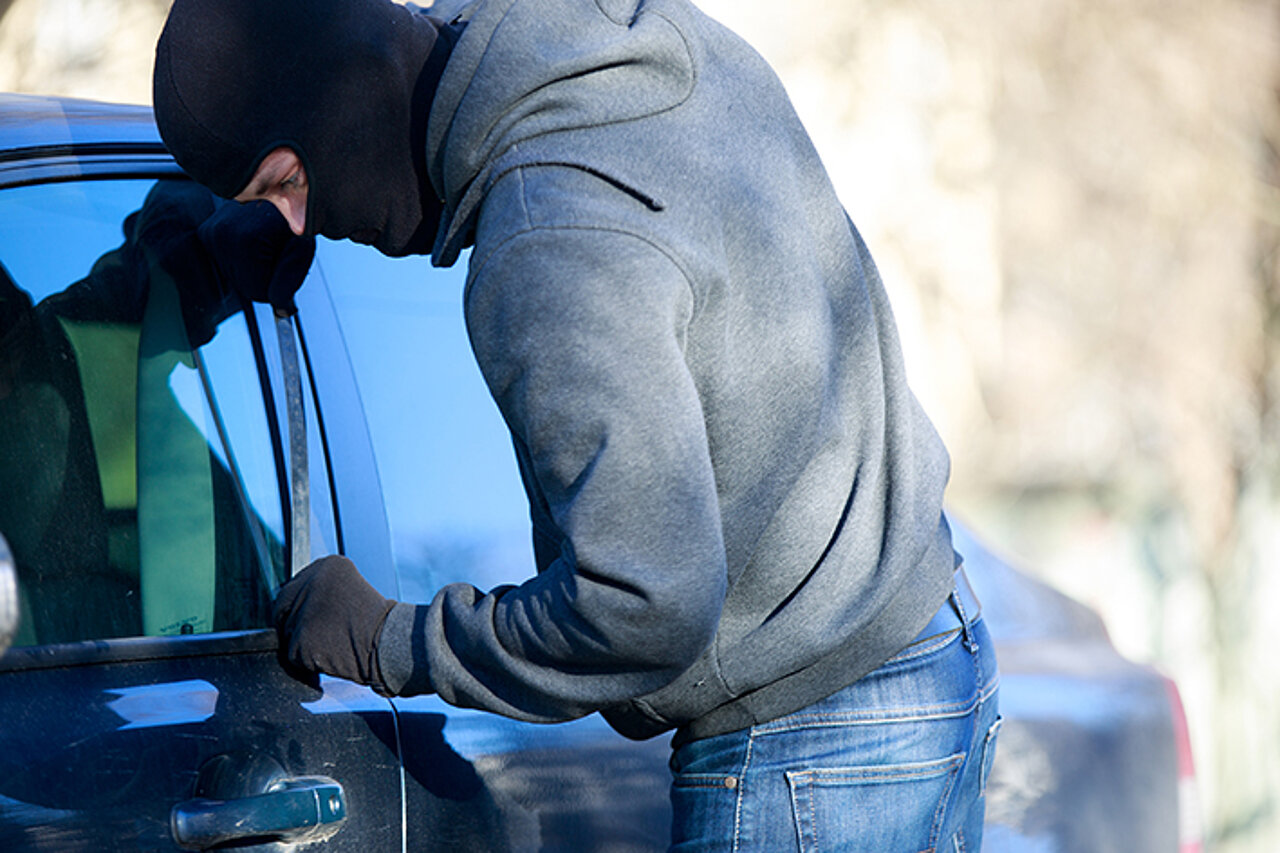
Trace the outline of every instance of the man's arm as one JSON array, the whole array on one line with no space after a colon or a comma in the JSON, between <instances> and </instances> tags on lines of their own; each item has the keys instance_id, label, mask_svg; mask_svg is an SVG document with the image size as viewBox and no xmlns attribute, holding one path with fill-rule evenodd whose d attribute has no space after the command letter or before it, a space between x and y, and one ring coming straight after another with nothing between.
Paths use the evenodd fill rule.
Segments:
<instances>
[{"instance_id":1,"label":"man's arm","mask_svg":"<svg viewBox=\"0 0 1280 853\"><path fill-rule=\"evenodd\" d=\"M685 363L683 331L695 307L685 276L665 254L637 237L607 230L560 228L524 232L473 265L466 311L473 347L487 382L526 458L535 517L550 519L562 549L536 578L486 593L462 584L445 587L428 606L396 605L377 640L382 673L394 693L438 692L448 702L544 722L576 717L656 689L674 679L702 653L716 631L726 586L725 560L715 483L698 394Z\"/></svg>"}]
</instances>

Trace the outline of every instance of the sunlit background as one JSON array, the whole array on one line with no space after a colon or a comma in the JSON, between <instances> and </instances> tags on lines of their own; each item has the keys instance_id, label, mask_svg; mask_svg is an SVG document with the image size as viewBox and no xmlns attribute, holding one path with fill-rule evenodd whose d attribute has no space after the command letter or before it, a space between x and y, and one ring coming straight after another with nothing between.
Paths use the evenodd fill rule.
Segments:
<instances>
[{"instance_id":1,"label":"sunlit background","mask_svg":"<svg viewBox=\"0 0 1280 853\"><path fill-rule=\"evenodd\" d=\"M1102 612L1120 650L1177 678L1190 716L1209 839L1215 851L1271 853L1280 849L1280 544L1280 49L1280 3L1275 0L789 0L705 0L702 7L750 40L778 69L888 282L905 339L913 380L954 454L951 508L1012 559ZM0 0L0 90L148 102L152 49L168 4L163 0Z\"/></svg>"}]
</instances>

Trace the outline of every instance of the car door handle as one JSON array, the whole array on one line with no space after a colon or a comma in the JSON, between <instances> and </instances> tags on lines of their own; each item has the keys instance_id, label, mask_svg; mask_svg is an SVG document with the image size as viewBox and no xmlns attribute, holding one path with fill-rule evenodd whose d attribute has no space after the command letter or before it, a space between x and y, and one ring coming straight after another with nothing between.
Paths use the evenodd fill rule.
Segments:
<instances>
[{"instance_id":1,"label":"car door handle","mask_svg":"<svg viewBox=\"0 0 1280 853\"><path fill-rule=\"evenodd\" d=\"M221 800L198 798L180 803L173 807L170 818L172 834L179 847L186 850L203 850L215 845L239 840L254 839L294 842L312 842L326 839L338 830L346 817L345 797L340 783L325 777L301 777L277 781L266 793L237 799Z\"/></svg>"}]
</instances>

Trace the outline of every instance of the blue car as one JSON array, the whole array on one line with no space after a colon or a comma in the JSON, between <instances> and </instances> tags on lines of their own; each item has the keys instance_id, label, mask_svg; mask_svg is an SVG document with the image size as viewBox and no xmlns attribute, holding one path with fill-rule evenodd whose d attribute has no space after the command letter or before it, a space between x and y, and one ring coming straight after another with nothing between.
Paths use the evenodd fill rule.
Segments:
<instances>
[{"instance_id":1,"label":"blue car","mask_svg":"<svg viewBox=\"0 0 1280 853\"><path fill-rule=\"evenodd\" d=\"M269 603L289 572L326 553L346 553L381 593L421 602L442 584L462 579L483 588L518 581L533 568L527 513L508 437L471 359L461 318L462 267L437 271L422 258L390 260L360 246L321 241L293 320L218 291L182 245L214 200L183 176L158 139L149 108L0 95L0 530L16 574L16 601L0 567L0 664L0 851L288 849L319 842L336 851L642 851L666 849L670 816L666 741L627 742L596 717L545 727L447 706L434 697L387 699L348 681L302 677L281 666ZM1004 724L987 789L987 851L1189 851L1198 849L1189 751L1178 697L1170 681L1117 655L1097 615L998 560L956 523L957 540L1000 652Z\"/></svg>"}]
</instances>

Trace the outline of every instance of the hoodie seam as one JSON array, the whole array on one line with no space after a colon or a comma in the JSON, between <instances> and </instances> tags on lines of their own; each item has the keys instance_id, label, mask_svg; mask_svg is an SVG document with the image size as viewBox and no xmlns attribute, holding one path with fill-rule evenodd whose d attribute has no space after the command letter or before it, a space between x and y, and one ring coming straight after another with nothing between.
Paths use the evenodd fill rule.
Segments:
<instances>
[{"instance_id":1,"label":"hoodie seam","mask_svg":"<svg viewBox=\"0 0 1280 853\"><path fill-rule=\"evenodd\" d=\"M495 162L509 154L516 145L552 134L589 130L624 124L649 118L666 113L679 108L691 98L698 85L699 71L689 40L680 25L666 15L655 9L648 12L665 22L677 36L683 46L689 69L689 83L685 91L668 105L651 111L623 117L589 122L568 127L549 128L522 138L504 148L496 149L487 159L490 163ZM494 127L490 126L483 135L487 136ZM601 10L605 17L617 25L610 17ZM476 175L483 174L483 166Z\"/></svg>"},{"instance_id":2,"label":"hoodie seam","mask_svg":"<svg viewBox=\"0 0 1280 853\"><path fill-rule=\"evenodd\" d=\"M639 16L640 10L644 4L643 0L635 3L635 9L630 18L624 19L620 19L616 17L607 10L603 4L602 0L595 0L595 4L602 14L609 20L616 25L622 27L630 27Z\"/></svg>"},{"instance_id":3,"label":"hoodie seam","mask_svg":"<svg viewBox=\"0 0 1280 853\"><path fill-rule=\"evenodd\" d=\"M521 179L523 187L523 170L542 167L560 167L578 170L599 179L636 200L655 213L663 212L667 206L661 199L642 189L629 179L619 177L603 168L593 166L588 163L567 158L557 159L519 161L514 155L522 153L513 146L506 156L518 161L500 167L495 165L493 174L487 178L489 186L485 192L486 196L498 182L513 172L521 172ZM531 217L527 218L532 226Z\"/></svg>"},{"instance_id":4,"label":"hoodie seam","mask_svg":"<svg viewBox=\"0 0 1280 853\"><path fill-rule=\"evenodd\" d=\"M516 146L551 134L596 129L645 119L677 109L690 100L697 88L700 75L693 48L683 28L668 15L656 9L650 9L645 12L665 22L675 34L683 47L689 73L689 83L683 92L668 105L643 113L565 127L549 128L514 141L501 148L496 147L487 155L471 177L463 181L453 195L458 201L455 207L460 213L462 199L468 192L462 188L469 187L477 180L486 180L485 173L501 160L509 155ZM492 46L492 38L505 23L515 4L511 3L492 28L485 47L475 65L476 70L482 66ZM466 100L477 78L474 71L456 101L459 106ZM441 153L450 146L451 127L441 139L440 147ZM497 119L479 134L479 138L488 138L497 124ZM600 8L599 13L616 26L622 26ZM444 174L447 170L441 158L442 186L448 186ZM640 10L628 25L632 27L640 15ZM452 126L452 117L448 123Z\"/></svg>"},{"instance_id":5,"label":"hoodie seam","mask_svg":"<svg viewBox=\"0 0 1280 853\"><path fill-rule=\"evenodd\" d=\"M174 96L184 111L190 118L192 122L204 132L221 144L238 151L241 150L237 144L225 138L212 128L207 127L188 104L179 87L173 72L171 51L166 44L164 62L164 73L169 86Z\"/></svg>"},{"instance_id":6,"label":"hoodie seam","mask_svg":"<svg viewBox=\"0 0 1280 853\"><path fill-rule=\"evenodd\" d=\"M530 210L530 205L528 195L528 183L525 179L524 170L522 167L515 167L512 170L520 184L520 196L522 211L524 216L525 230L529 230L534 227ZM514 144L511 150L513 154L518 152ZM499 179L503 176L499 175Z\"/></svg>"},{"instance_id":7,"label":"hoodie seam","mask_svg":"<svg viewBox=\"0 0 1280 853\"><path fill-rule=\"evenodd\" d=\"M599 225L539 225L531 224L506 236L479 260L473 254L467 290L469 295L470 284L480 277L491 258L511 243L524 236L541 232L576 231L610 233L628 237L641 242L660 253L674 266L681 276L695 307L699 304L691 275L675 254L659 243L648 237L625 229ZM525 215L528 221L528 211L526 206ZM696 315L690 313L690 321Z\"/></svg>"}]
</instances>

